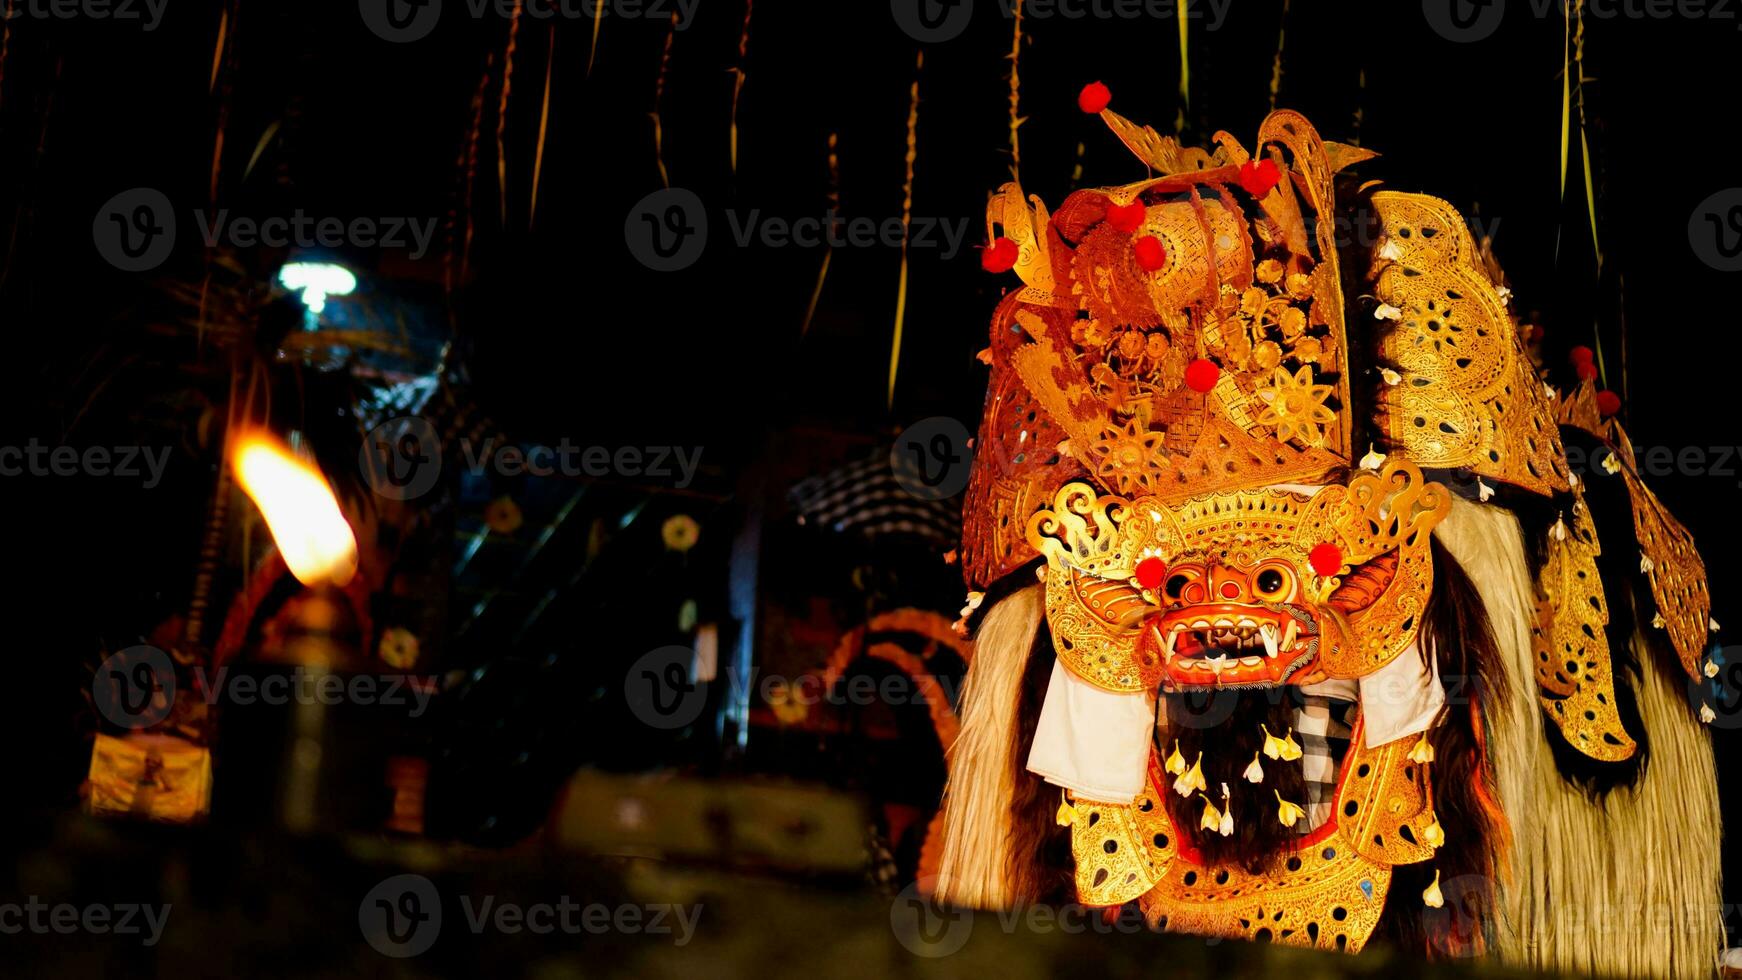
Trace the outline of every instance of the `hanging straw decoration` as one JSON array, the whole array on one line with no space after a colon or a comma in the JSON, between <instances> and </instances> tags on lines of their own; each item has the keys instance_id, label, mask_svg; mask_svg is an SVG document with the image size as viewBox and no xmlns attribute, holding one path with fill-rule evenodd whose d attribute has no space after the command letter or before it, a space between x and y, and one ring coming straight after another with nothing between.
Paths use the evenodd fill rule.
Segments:
<instances>
[{"instance_id":1,"label":"hanging straw decoration","mask_svg":"<svg viewBox=\"0 0 1742 980\"><path fill-rule=\"evenodd\" d=\"M738 50L738 61L731 70L735 78L731 110L730 137L730 152L731 172L735 176L737 172L739 141L738 114L740 99L746 80L745 63L747 56L754 0L745 0L745 13L740 35Z\"/></svg>"},{"instance_id":2,"label":"hanging straw decoration","mask_svg":"<svg viewBox=\"0 0 1742 980\"><path fill-rule=\"evenodd\" d=\"M209 84L209 94L216 95L218 103L209 176L208 203L212 210L216 211L221 168L228 120L232 99L236 57L232 34L232 12L240 9L232 2L226 4L221 16L213 57L213 66ZM196 345L203 351L207 305L212 274L210 265L211 251L208 247L206 251L207 266L202 282L198 309L196 315ZM56 77L58 82L60 65L57 60ZM218 82L221 77L225 82L219 89Z\"/></svg>"},{"instance_id":3,"label":"hanging straw decoration","mask_svg":"<svg viewBox=\"0 0 1742 980\"><path fill-rule=\"evenodd\" d=\"M1352 128L1351 145L1361 146L1361 130L1364 119L1364 104L1366 93L1366 76L1365 69L1361 68L1358 72L1356 106L1352 122Z\"/></svg>"},{"instance_id":4,"label":"hanging straw decoration","mask_svg":"<svg viewBox=\"0 0 1742 980\"><path fill-rule=\"evenodd\" d=\"M818 276L801 325L801 338L807 335L817 309L832 259L832 236L825 236L824 253ZM837 151L838 133L830 132L828 139L827 164L830 184L827 213L833 223L840 204L840 182Z\"/></svg>"},{"instance_id":5,"label":"hanging straw decoration","mask_svg":"<svg viewBox=\"0 0 1742 980\"><path fill-rule=\"evenodd\" d=\"M1273 112L1277 107L1278 97L1283 74L1283 59L1286 36L1286 25L1291 0L1284 0L1280 18L1278 37L1269 92L1269 107Z\"/></svg>"},{"instance_id":6,"label":"hanging straw decoration","mask_svg":"<svg viewBox=\"0 0 1742 980\"><path fill-rule=\"evenodd\" d=\"M591 40L586 71L586 77L590 79L595 62L602 26L602 20L605 4L602 0L597 0L594 5L594 16L591 35Z\"/></svg>"},{"instance_id":7,"label":"hanging straw decoration","mask_svg":"<svg viewBox=\"0 0 1742 980\"><path fill-rule=\"evenodd\" d=\"M1577 106L1586 204L1595 258L1600 276L1604 259L1599 240L1592 163L1587 134L1587 124L1583 85L1588 80L1583 72L1583 60L1585 33L1582 14L1585 0L1577 0L1574 14L1575 20L1573 43L1573 55L1571 68L1577 77Z\"/></svg>"},{"instance_id":8,"label":"hanging straw decoration","mask_svg":"<svg viewBox=\"0 0 1742 980\"><path fill-rule=\"evenodd\" d=\"M1588 140L1583 85L1586 79L1583 73L1584 30L1583 17L1584 0L1576 0L1565 7L1565 30L1563 44L1563 82L1560 161L1560 179L1561 199L1564 203L1567 181L1574 104L1573 93L1577 89L1577 110L1584 194L1598 278L1601 278L1604 260L1599 240L1592 164ZM1593 343L1599 383L1607 389L1608 384L1601 332L1597 324L1593 322ZM1558 262L1561 230L1557 228L1556 257Z\"/></svg>"},{"instance_id":9,"label":"hanging straw decoration","mask_svg":"<svg viewBox=\"0 0 1742 980\"><path fill-rule=\"evenodd\" d=\"M1188 50L1188 3L1183 2L1178 5L1177 14L1180 55L1180 77L1179 92L1181 99L1181 106L1176 119L1176 135L1183 134L1185 124L1190 105L1190 78Z\"/></svg>"},{"instance_id":10,"label":"hanging straw decoration","mask_svg":"<svg viewBox=\"0 0 1742 980\"><path fill-rule=\"evenodd\" d=\"M910 107L907 123L907 143L902 220L903 232L898 292L888 378L887 407L892 409L900 357L907 300L909 275L908 232L911 221L914 168L917 152L917 124L920 96L920 75L923 71L924 53L922 49L917 55L916 76L911 86Z\"/></svg>"},{"instance_id":11,"label":"hanging straw decoration","mask_svg":"<svg viewBox=\"0 0 1742 980\"><path fill-rule=\"evenodd\" d=\"M500 223L504 229L507 225L507 201L505 136L519 28L524 4L523 0L515 0L504 55L504 65L496 125L496 166L498 179Z\"/></svg>"},{"instance_id":12,"label":"hanging straw decoration","mask_svg":"<svg viewBox=\"0 0 1742 980\"><path fill-rule=\"evenodd\" d=\"M651 114L655 160L662 186L666 188L670 187L669 175L663 156L663 133L661 111L662 101L670 66L674 41L678 25L678 13L674 12L671 18L670 27L666 36L656 81L656 87Z\"/></svg>"},{"instance_id":13,"label":"hanging straw decoration","mask_svg":"<svg viewBox=\"0 0 1742 980\"><path fill-rule=\"evenodd\" d=\"M284 119L277 119L268 125L257 142L242 173L242 179L246 180L282 127Z\"/></svg>"},{"instance_id":14,"label":"hanging straw decoration","mask_svg":"<svg viewBox=\"0 0 1742 980\"><path fill-rule=\"evenodd\" d=\"M236 57L232 13L236 10L235 3L227 4L221 19L219 34L215 48L211 91L218 96L218 110L213 143L209 184L209 204L216 209L219 180L233 90ZM225 81L220 90L217 83L222 74ZM221 71L228 66L229 72Z\"/></svg>"},{"instance_id":15,"label":"hanging straw decoration","mask_svg":"<svg viewBox=\"0 0 1742 980\"><path fill-rule=\"evenodd\" d=\"M1585 38L1583 16L1584 0L1578 0L1574 12L1575 21L1572 69L1577 75L1577 106L1585 198L1597 275L1600 282L1603 273L1604 259L1599 237L1593 174L1593 165L1587 133L1587 122L1583 86L1587 79L1583 71L1583 58ZM1609 388L1601 331L1595 320L1593 324L1594 352L1600 381L1605 388Z\"/></svg>"},{"instance_id":16,"label":"hanging straw decoration","mask_svg":"<svg viewBox=\"0 0 1742 980\"><path fill-rule=\"evenodd\" d=\"M208 94L215 92L225 48L229 24L229 11L227 7L221 13L217 36L214 48L208 88ZM8 30L10 25L10 15L7 19Z\"/></svg>"},{"instance_id":17,"label":"hanging straw decoration","mask_svg":"<svg viewBox=\"0 0 1742 980\"><path fill-rule=\"evenodd\" d=\"M1562 105L1560 136L1560 199L1564 205L1568 168L1569 141L1570 137L1572 60L1571 50L1573 13L1570 7L1564 8L1565 26L1563 41ZM1557 226L1557 236L1555 254L1557 265L1559 253L1561 229Z\"/></svg>"},{"instance_id":18,"label":"hanging straw decoration","mask_svg":"<svg viewBox=\"0 0 1742 980\"><path fill-rule=\"evenodd\" d=\"M1015 0L1013 8L1013 34L1012 47L1009 59L1011 63L1009 77L1009 140L1011 156L1011 179L1020 183L1020 155L1019 128L1025 120L1020 116L1020 85L1019 62L1023 38L1023 0Z\"/></svg>"},{"instance_id":19,"label":"hanging straw decoration","mask_svg":"<svg viewBox=\"0 0 1742 980\"><path fill-rule=\"evenodd\" d=\"M485 66L472 100L472 118L465 144L461 149L457 163L460 174L460 185L457 207L450 215L448 231L449 250L444 287L451 294L459 282L463 282L468 275L470 253L475 231L473 211L473 197L476 180L483 112L484 98L494 64L494 53L486 56ZM465 221L463 233L457 228L462 213Z\"/></svg>"},{"instance_id":20,"label":"hanging straw decoration","mask_svg":"<svg viewBox=\"0 0 1742 980\"><path fill-rule=\"evenodd\" d=\"M531 230L535 223L548 131L552 90L554 61L555 27L554 22L550 29L547 53L546 71L534 165L529 212L528 230Z\"/></svg>"}]
</instances>

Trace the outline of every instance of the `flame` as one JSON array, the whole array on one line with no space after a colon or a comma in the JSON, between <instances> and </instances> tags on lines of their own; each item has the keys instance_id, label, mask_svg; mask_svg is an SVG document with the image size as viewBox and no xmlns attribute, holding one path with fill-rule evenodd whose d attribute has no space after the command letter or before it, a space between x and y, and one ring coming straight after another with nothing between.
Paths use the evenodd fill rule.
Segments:
<instances>
[{"instance_id":1,"label":"flame","mask_svg":"<svg viewBox=\"0 0 1742 980\"><path fill-rule=\"evenodd\" d=\"M285 445L269 435L253 434L242 437L233 458L235 472L243 489L259 509L288 568L306 587L328 582L340 587L348 583L358 570L358 554L355 535L343 515L333 491L317 469L295 456Z\"/></svg>"}]
</instances>

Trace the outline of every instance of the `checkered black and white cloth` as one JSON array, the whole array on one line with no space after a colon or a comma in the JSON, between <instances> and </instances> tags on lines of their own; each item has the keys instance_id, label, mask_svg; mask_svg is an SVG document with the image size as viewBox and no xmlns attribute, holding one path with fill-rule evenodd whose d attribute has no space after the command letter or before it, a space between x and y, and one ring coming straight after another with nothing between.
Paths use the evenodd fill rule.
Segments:
<instances>
[{"instance_id":1,"label":"checkered black and white cloth","mask_svg":"<svg viewBox=\"0 0 1742 980\"><path fill-rule=\"evenodd\" d=\"M1316 695L1303 695L1303 705L1296 709L1295 733L1304 753L1301 760L1306 786L1305 818L1295 828L1306 835L1321 826L1331 817L1337 792L1338 766L1348 749L1358 708L1354 702Z\"/></svg>"}]
</instances>

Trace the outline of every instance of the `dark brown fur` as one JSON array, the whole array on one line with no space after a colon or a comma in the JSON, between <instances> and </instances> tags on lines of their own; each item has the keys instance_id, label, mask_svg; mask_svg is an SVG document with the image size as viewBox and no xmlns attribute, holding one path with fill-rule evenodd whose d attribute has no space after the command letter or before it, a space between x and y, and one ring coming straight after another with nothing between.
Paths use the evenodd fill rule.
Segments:
<instances>
[{"instance_id":1,"label":"dark brown fur","mask_svg":"<svg viewBox=\"0 0 1742 980\"><path fill-rule=\"evenodd\" d=\"M1287 801L1305 806L1305 786L1301 762L1259 758L1266 774L1262 784L1251 784L1242 775L1264 743L1263 726L1280 738L1294 726L1299 689L1287 688L1163 695L1170 722L1166 737L1179 740L1179 750L1189 768L1201 755L1207 795L1219 811L1225 807L1221 786L1227 785L1234 814L1233 833L1227 837L1199 826L1204 809L1204 794L1184 798L1172 790L1172 776L1163 791L1177 831L1210 865L1237 865L1255 873L1265 871L1280 856L1293 849L1300 835L1277 820L1277 791ZM1174 749L1171 742L1160 750L1165 758Z\"/></svg>"}]
</instances>

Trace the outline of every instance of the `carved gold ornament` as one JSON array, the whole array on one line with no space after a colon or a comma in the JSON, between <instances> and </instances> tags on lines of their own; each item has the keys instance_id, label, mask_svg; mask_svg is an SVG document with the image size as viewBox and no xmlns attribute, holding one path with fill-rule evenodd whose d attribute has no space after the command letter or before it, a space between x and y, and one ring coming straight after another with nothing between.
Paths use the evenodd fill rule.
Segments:
<instances>
[{"instance_id":1,"label":"carved gold ornament","mask_svg":"<svg viewBox=\"0 0 1742 980\"><path fill-rule=\"evenodd\" d=\"M1162 800L1165 775L1152 755L1147 789L1132 803L1124 806L1076 799L1071 827L1078 900L1098 908L1138 900L1151 924L1169 931L1220 937L1268 940L1288 945L1357 952L1366 943L1380 919L1394 866L1431 860L1442 836L1431 803L1431 768L1409 759L1410 740L1400 740L1368 750L1358 723L1342 768L1332 818L1262 873L1203 864L1175 828ZM1279 810L1241 816L1246 819L1300 819L1301 809L1278 796Z\"/></svg>"},{"instance_id":2,"label":"carved gold ornament","mask_svg":"<svg viewBox=\"0 0 1742 980\"><path fill-rule=\"evenodd\" d=\"M1575 750L1599 762L1619 762L1633 757L1638 746L1623 727L1615 701L1614 676L1605 630L1610 618L1595 560L1602 550L1581 491L1576 494L1570 521L1563 518L1549 534L1547 557L1537 579L1537 604L1531 642L1540 702L1551 721Z\"/></svg>"},{"instance_id":3,"label":"carved gold ornament","mask_svg":"<svg viewBox=\"0 0 1742 980\"><path fill-rule=\"evenodd\" d=\"M1316 446L1323 443L1325 428L1336 422L1336 413L1324 404L1334 388L1330 385L1314 384L1312 365L1307 364L1293 374L1280 367L1275 368L1270 385L1258 391L1258 398L1264 404L1256 420L1260 425L1274 427L1278 440L1285 442L1297 439L1305 445Z\"/></svg>"},{"instance_id":4,"label":"carved gold ornament","mask_svg":"<svg viewBox=\"0 0 1742 980\"><path fill-rule=\"evenodd\" d=\"M1378 423L1392 445L1423 467L1463 468L1543 494L1568 490L1568 475L1553 404L1524 351L1504 299L1483 268L1480 253L1461 215L1448 202L1425 195L1380 191L1370 197L1384 236L1369 276L1385 318L1378 323L1380 362L1400 375L1400 383L1381 387Z\"/></svg>"},{"instance_id":5,"label":"carved gold ornament","mask_svg":"<svg viewBox=\"0 0 1742 980\"><path fill-rule=\"evenodd\" d=\"M1670 513L1653 492L1640 481L1632 466L1623 466L1621 472L1631 496L1634 528L1641 552L1641 568L1649 580L1651 592L1677 655L1690 678L1700 677L1700 661L1709 642L1712 626L1711 605L1704 562L1694 545L1691 533Z\"/></svg>"}]
</instances>

